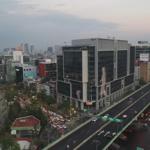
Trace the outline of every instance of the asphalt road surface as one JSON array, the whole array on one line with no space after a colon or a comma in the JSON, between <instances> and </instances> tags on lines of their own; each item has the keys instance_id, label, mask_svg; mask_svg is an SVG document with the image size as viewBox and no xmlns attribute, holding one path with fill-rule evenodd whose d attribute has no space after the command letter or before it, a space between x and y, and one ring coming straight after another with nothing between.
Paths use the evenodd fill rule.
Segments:
<instances>
[{"instance_id":1,"label":"asphalt road surface","mask_svg":"<svg viewBox=\"0 0 150 150\"><path fill-rule=\"evenodd\" d=\"M93 146L94 147L98 150L102 149L110 142L113 137L111 133L116 133L118 132L132 120L137 114L139 112L148 104L149 104L150 100L150 91L143 97L138 99L138 100L134 105L130 106L126 111L126 108L124 112L124 109L121 114L117 115L117 118L123 119L123 122L121 123L111 123L109 124L105 127L103 129L104 132L101 132L101 131L85 143L77 150L94 150ZM123 115L127 115L127 119L126 117L124 120ZM103 133L99 135L98 135L99 133ZM109 133L111 134L106 134Z\"/></svg>"},{"instance_id":2,"label":"asphalt road surface","mask_svg":"<svg viewBox=\"0 0 150 150\"><path fill-rule=\"evenodd\" d=\"M150 90L150 84L138 91L118 104L114 107L105 112L106 113L101 114L101 116L108 114L112 117L116 117L117 116L118 118L122 117L122 114L126 114L131 117L126 118L126 120L120 125L112 123L111 124L107 121L105 121L105 122L100 119L99 118L96 122L90 121L90 122L68 136L50 148L47 149L52 150L70 150L77 149L81 150L83 149L87 150L102 149L111 139L108 138L104 136L107 132L117 132L116 129L119 131L122 127L122 126L126 124L133 118L135 114L130 112L135 112L132 110L136 108L137 110L138 111L144 107L146 103L149 103L149 101L144 99L147 99L143 97L142 96ZM99 133L104 130L104 133ZM142 100L143 100L145 101L142 104ZM149 94L148 92L148 96L150 96ZM101 135L96 135L99 134Z\"/></svg>"}]
</instances>

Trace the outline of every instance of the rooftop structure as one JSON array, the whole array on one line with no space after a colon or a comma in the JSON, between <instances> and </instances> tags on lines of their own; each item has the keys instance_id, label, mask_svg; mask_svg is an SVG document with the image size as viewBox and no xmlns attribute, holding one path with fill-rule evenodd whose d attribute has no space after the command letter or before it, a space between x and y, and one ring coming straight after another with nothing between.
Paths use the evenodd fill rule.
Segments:
<instances>
[{"instance_id":1,"label":"rooftop structure","mask_svg":"<svg viewBox=\"0 0 150 150\"><path fill-rule=\"evenodd\" d=\"M17 118L16 119L13 123L11 127L11 130L35 130L40 131L40 120L35 117L31 115L32 116L29 116Z\"/></svg>"}]
</instances>

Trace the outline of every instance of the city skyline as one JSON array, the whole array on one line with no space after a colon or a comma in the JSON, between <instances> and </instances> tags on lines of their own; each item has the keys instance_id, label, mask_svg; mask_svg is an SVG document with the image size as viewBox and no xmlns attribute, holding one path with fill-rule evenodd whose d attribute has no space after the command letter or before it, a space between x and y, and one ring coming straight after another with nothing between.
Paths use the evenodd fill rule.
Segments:
<instances>
[{"instance_id":1,"label":"city skyline","mask_svg":"<svg viewBox=\"0 0 150 150\"><path fill-rule=\"evenodd\" d=\"M38 0L1 0L0 5L0 49L8 47L14 47L20 43L33 43L38 49L46 48L50 45L62 45L66 42L69 42L73 39L95 37L116 37L116 39L122 39L129 40L129 42L134 43L139 40L150 40L149 27L150 23L149 19L150 11L148 7L150 3L148 0L134 0L130 1L128 0L124 1L116 0L93 0L95 1L85 0L80 1L78 0Z\"/></svg>"}]
</instances>

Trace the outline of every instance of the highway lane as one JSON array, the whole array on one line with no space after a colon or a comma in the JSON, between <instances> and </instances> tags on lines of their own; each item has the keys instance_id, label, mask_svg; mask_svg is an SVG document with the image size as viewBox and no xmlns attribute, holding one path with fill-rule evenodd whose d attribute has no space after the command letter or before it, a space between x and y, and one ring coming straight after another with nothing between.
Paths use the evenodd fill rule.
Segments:
<instances>
[{"instance_id":1,"label":"highway lane","mask_svg":"<svg viewBox=\"0 0 150 150\"><path fill-rule=\"evenodd\" d=\"M96 123L90 122L73 133L52 147L48 149L52 150L61 150L72 149L78 145L88 137L100 128L107 123L100 120L99 119ZM127 98L123 101L114 107L102 114L103 115L108 114L113 115L111 114L117 115L118 113L118 112L122 111L122 109L127 107L128 106L133 102L137 100L141 95L150 89L150 85L149 85L145 87L131 96ZM69 145L68 149L67 146L67 145Z\"/></svg>"},{"instance_id":2,"label":"highway lane","mask_svg":"<svg viewBox=\"0 0 150 150\"><path fill-rule=\"evenodd\" d=\"M121 131L123 127L127 125L131 120L132 122L132 120L137 114L139 112L147 105L150 103L150 91L146 96L139 101L137 103L124 113L125 114L128 116L124 121L123 123L119 125L119 129L117 130ZM113 125L113 129L110 125L110 127L107 127L113 131L116 129L117 126L116 123L114 127ZM104 140L103 142L105 143L100 146L103 147L104 147L104 145L108 144L104 142L106 141ZM119 118L122 118L122 115L120 115ZM132 110L136 110L136 114L134 111Z\"/></svg>"},{"instance_id":3,"label":"highway lane","mask_svg":"<svg viewBox=\"0 0 150 150\"><path fill-rule=\"evenodd\" d=\"M108 133L117 133L133 119L137 114L139 112L148 104L150 103L150 90L146 95L138 100L134 105L130 107L125 111L124 111L116 118L119 118L125 120L121 123L111 123L109 124L101 131L85 143L80 148L79 146L78 150L91 150L98 149L96 150L101 149L101 150L113 139L110 139L114 136L110 137L111 136L107 137L105 136L107 132ZM126 114L127 116L127 118L125 119L123 119L123 115ZM136 110L136 113L133 111ZM100 133L102 134L99 134Z\"/></svg>"}]
</instances>

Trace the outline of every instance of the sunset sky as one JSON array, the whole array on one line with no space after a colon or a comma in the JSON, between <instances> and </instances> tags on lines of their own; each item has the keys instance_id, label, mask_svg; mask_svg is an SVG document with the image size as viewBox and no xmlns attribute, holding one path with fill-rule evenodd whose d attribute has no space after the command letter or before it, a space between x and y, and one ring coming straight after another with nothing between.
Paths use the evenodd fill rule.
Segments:
<instances>
[{"instance_id":1,"label":"sunset sky","mask_svg":"<svg viewBox=\"0 0 150 150\"><path fill-rule=\"evenodd\" d=\"M117 39L125 39L132 43L138 40L146 40L150 41L150 0L0 0L0 49L7 47L14 47L18 44L27 42L33 44L39 48L45 48L49 46L58 45L64 44L64 42L69 42L73 39L81 38L100 37L114 37Z\"/></svg>"}]
</instances>

